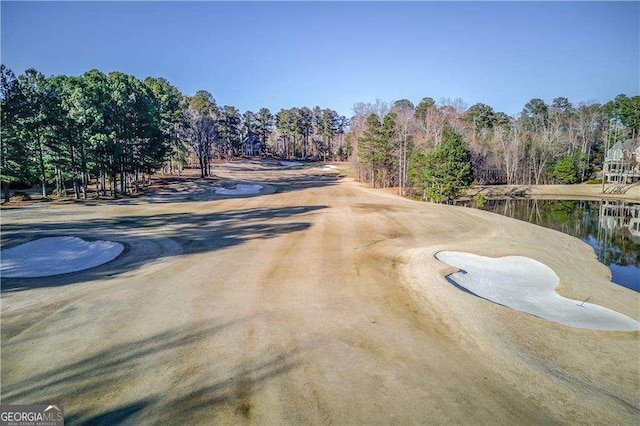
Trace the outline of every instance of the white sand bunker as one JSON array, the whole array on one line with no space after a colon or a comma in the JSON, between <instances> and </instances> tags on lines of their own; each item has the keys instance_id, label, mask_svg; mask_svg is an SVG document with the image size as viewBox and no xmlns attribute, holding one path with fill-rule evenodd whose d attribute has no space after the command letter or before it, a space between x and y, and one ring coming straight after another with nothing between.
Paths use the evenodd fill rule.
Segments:
<instances>
[{"instance_id":1,"label":"white sand bunker","mask_svg":"<svg viewBox=\"0 0 640 426\"><path fill-rule=\"evenodd\" d=\"M229 189L227 188L219 188L215 190L215 194L226 195L245 195L258 194L263 187L262 185L252 184L239 184L234 188Z\"/></svg>"},{"instance_id":2,"label":"white sand bunker","mask_svg":"<svg viewBox=\"0 0 640 426\"><path fill-rule=\"evenodd\" d=\"M120 243L108 241L94 241L90 242L76 237L47 237L25 243L15 247L1 251L0 268L0 277L43 277L79 271L95 267L108 262L112 260L122 253L124 246Z\"/></svg>"},{"instance_id":3,"label":"white sand bunker","mask_svg":"<svg viewBox=\"0 0 640 426\"><path fill-rule=\"evenodd\" d=\"M287 167L291 167L302 166L303 164L299 162L287 161L280 161L280 165Z\"/></svg>"},{"instance_id":4,"label":"white sand bunker","mask_svg":"<svg viewBox=\"0 0 640 426\"><path fill-rule=\"evenodd\" d=\"M459 286L480 297L550 321L573 327L613 331L634 331L640 329L640 323L624 315L601 306L565 298L554 292L560 280L553 270L542 263L526 257L510 256L499 258L491 258L468 253L443 251L436 254L436 259L460 269L460 271L449 275L449 279Z\"/></svg>"},{"instance_id":5,"label":"white sand bunker","mask_svg":"<svg viewBox=\"0 0 640 426\"><path fill-rule=\"evenodd\" d=\"M319 167L319 170L326 171L333 171L337 169L336 166L332 165L324 165Z\"/></svg>"}]
</instances>

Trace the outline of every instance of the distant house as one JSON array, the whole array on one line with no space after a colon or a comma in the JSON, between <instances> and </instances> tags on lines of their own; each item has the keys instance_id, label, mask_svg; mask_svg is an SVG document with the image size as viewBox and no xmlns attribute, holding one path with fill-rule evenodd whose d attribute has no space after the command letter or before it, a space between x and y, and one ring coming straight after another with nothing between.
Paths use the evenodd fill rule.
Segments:
<instances>
[{"instance_id":1,"label":"distant house","mask_svg":"<svg viewBox=\"0 0 640 426\"><path fill-rule=\"evenodd\" d=\"M628 184L640 181L640 141L632 139L628 139L623 142L617 142L606 151L603 171L606 181L610 183Z\"/></svg>"},{"instance_id":2,"label":"distant house","mask_svg":"<svg viewBox=\"0 0 640 426\"><path fill-rule=\"evenodd\" d=\"M610 200L604 200L600 206L599 213L599 226L606 231L613 231L620 230L627 228L630 234L635 237L640 237L640 204L630 202Z\"/></svg>"},{"instance_id":3,"label":"distant house","mask_svg":"<svg viewBox=\"0 0 640 426\"><path fill-rule=\"evenodd\" d=\"M254 133L250 133L243 139L242 146L242 151L243 155L248 156L258 156L262 154L262 145L258 136Z\"/></svg>"}]
</instances>

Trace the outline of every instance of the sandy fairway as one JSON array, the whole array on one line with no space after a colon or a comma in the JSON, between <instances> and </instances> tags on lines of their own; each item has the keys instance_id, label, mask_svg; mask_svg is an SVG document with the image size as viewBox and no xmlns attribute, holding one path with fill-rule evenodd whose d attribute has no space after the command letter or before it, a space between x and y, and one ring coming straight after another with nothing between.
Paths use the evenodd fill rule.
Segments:
<instances>
[{"instance_id":1,"label":"sandy fairway","mask_svg":"<svg viewBox=\"0 0 640 426\"><path fill-rule=\"evenodd\" d=\"M80 272L45 278L2 278L1 403L64 403L68 422L156 424L541 424L557 423L632 424L640 417L640 333L596 331L563 326L478 298L451 285L444 276L456 270L433 257L442 250L471 252L485 256L526 256L548 265L560 277L559 292L568 298L593 302L640 320L639 294L610 283L608 268L598 263L591 248L573 237L483 211L411 201L355 183L351 178L313 168L268 167L254 162L235 162L214 167L218 180L176 184L162 195L117 201L64 205L41 203L31 208L2 210L2 249L42 237L66 235L119 242L126 248L118 258L101 266ZM213 191L226 181L261 185L274 190L240 198L216 196Z\"/></svg>"}]
</instances>

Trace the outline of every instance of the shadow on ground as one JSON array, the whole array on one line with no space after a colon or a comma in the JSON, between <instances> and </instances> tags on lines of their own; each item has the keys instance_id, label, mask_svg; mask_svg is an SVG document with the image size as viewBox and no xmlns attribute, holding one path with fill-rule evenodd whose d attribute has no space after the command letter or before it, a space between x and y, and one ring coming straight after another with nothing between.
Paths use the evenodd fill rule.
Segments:
<instances>
[{"instance_id":1,"label":"shadow on ground","mask_svg":"<svg viewBox=\"0 0 640 426\"><path fill-rule=\"evenodd\" d=\"M247 209L207 214L180 213L144 216L129 216L76 222L72 221L11 225L3 225L1 247L6 248L40 238L54 236L74 236L86 239L105 239L125 244L125 250L119 257L108 263L88 270L42 278L3 278L1 291L7 292L58 286L114 277L152 263L177 255L210 252L232 247L252 240L269 239L285 234L303 231L310 227L310 222L294 220L328 207L322 205L275 208Z\"/></svg>"},{"instance_id":2,"label":"shadow on ground","mask_svg":"<svg viewBox=\"0 0 640 426\"><path fill-rule=\"evenodd\" d=\"M330 170L321 171L310 163L299 166L289 167L282 166L277 163L264 162L256 163L239 162L216 165L212 171L214 176L206 178L202 178L195 176L164 176L155 178L153 186L143 194L135 197L129 197L113 200L114 203L130 205L183 202L198 202L220 200L228 198L246 198L267 195L274 192L287 192L336 185L343 176L336 170ZM264 185L264 189L258 194L226 195L214 193L216 189L239 183ZM245 173L242 180L232 179L223 179L217 176L216 172L223 172L216 167L223 167L227 173Z\"/></svg>"},{"instance_id":3,"label":"shadow on ground","mask_svg":"<svg viewBox=\"0 0 640 426\"><path fill-rule=\"evenodd\" d=\"M189 169L182 175L160 175L153 178L151 187L144 188L139 192L115 199L107 196L99 196L93 191L90 198L77 200L73 198L54 198L42 199L34 192L34 198L29 201L2 203L2 209L6 211L43 207L47 205L61 205L96 206L108 204L127 205L136 205L218 201L230 198L245 198L262 196L277 192L288 192L317 187L322 187L336 184L344 175L339 174L337 170L321 171L312 163L294 167L283 167L276 162L260 161L249 161L216 165L212 171L212 176L201 178L197 170ZM214 190L224 187L232 186L239 183L262 185L266 187L258 194L248 194L232 195L216 194ZM227 172L246 172L246 177L242 179L224 179L216 175L216 167L228 167Z\"/></svg>"},{"instance_id":4,"label":"shadow on ground","mask_svg":"<svg viewBox=\"0 0 640 426\"><path fill-rule=\"evenodd\" d=\"M7 381L3 374L2 398L4 403L49 403L53 401L66 404L66 424L95 424L138 423L142 421L150 423L198 423L205 419L211 423L222 406L241 419L251 416L251 396L268 381L300 366L300 351L275 352L253 358L241 356L241 348L238 356L221 356L231 333L242 333L256 318L249 318L213 325L209 323L194 323L144 338L95 350L83 348L84 352L89 354L82 359L45 369L39 368L37 373L25 372L24 377L13 383ZM207 355L197 351L196 345L219 348L222 353ZM73 350L65 358L73 360Z\"/></svg>"}]
</instances>

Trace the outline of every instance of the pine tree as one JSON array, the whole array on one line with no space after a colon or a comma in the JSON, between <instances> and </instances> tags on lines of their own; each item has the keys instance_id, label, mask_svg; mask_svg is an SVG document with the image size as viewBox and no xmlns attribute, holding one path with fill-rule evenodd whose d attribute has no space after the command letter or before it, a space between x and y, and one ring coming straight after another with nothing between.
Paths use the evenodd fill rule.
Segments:
<instances>
[{"instance_id":1,"label":"pine tree","mask_svg":"<svg viewBox=\"0 0 640 426\"><path fill-rule=\"evenodd\" d=\"M466 148L465 142L460 134L451 129L445 129L443 136L443 142L435 149L426 155L422 169L419 174L423 184L427 191L427 198L434 202L447 202L453 199L472 184L473 180L472 166L470 160L470 154Z\"/></svg>"},{"instance_id":2,"label":"pine tree","mask_svg":"<svg viewBox=\"0 0 640 426\"><path fill-rule=\"evenodd\" d=\"M2 65L0 69L1 78L0 85L0 180L4 194L5 201L9 202L9 183L20 181L29 181L29 169L30 155L26 141L28 136L20 123L21 109L24 105L24 101L18 80L11 70Z\"/></svg>"},{"instance_id":3,"label":"pine tree","mask_svg":"<svg viewBox=\"0 0 640 426\"><path fill-rule=\"evenodd\" d=\"M576 163L573 157L569 156L565 156L560 160L553 165L551 172L551 176L555 183L564 184L574 184L577 180L577 168Z\"/></svg>"},{"instance_id":4,"label":"pine tree","mask_svg":"<svg viewBox=\"0 0 640 426\"><path fill-rule=\"evenodd\" d=\"M362 164L369 169L368 173L371 183L371 187L374 187L375 183L375 169L376 171L378 157L376 153L377 146L382 132L382 127L378 117L376 114L370 114L366 119L364 132L360 138L358 138L358 147L359 157Z\"/></svg>"}]
</instances>

